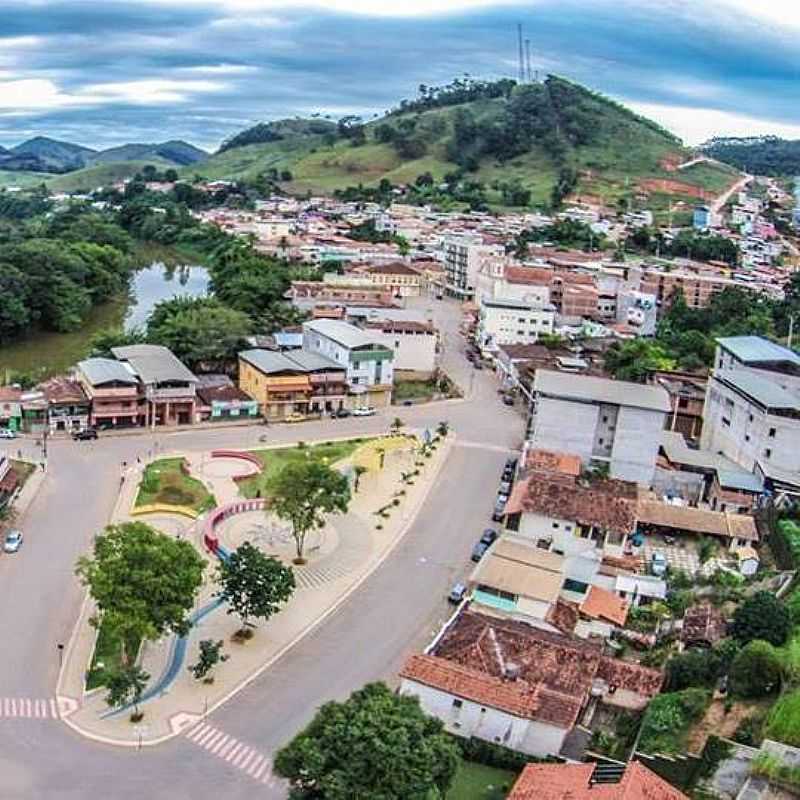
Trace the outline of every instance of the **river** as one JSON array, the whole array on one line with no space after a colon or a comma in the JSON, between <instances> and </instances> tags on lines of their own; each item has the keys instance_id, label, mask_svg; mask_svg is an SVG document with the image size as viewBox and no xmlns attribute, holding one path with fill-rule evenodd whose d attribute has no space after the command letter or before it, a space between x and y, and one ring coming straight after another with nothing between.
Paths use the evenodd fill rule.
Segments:
<instances>
[{"instance_id":1,"label":"river","mask_svg":"<svg viewBox=\"0 0 800 800\"><path fill-rule=\"evenodd\" d=\"M157 262L137 271L133 278L129 295L103 304L93 309L79 331L68 333L37 332L19 342L0 347L0 385L6 370L40 373L44 377L64 371L86 355L90 340L94 334L104 329L123 326L127 329L142 326L155 305L159 302L179 295L200 296L207 292L209 279L206 268L198 266L168 266Z\"/></svg>"}]
</instances>

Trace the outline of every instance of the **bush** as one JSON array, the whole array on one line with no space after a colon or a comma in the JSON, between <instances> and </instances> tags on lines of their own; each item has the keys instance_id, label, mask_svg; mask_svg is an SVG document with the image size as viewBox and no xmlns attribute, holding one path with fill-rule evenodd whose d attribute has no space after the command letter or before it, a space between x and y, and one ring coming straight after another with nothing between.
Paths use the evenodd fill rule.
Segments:
<instances>
[{"instance_id":1,"label":"bush","mask_svg":"<svg viewBox=\"0 0 800 800\"><path fill-rule=\"evenodd\" d=\"M791 560L793 569L800 561L800 524L791 520L785 519L778 522L776 528L776 535L779 540L779 544L777 548L783 551L786 556Z\"/></svg>"},{"instance_id":2,"label":"bush","mask_svg":"<svg viewBox=\"0 0 800 800\"><path fill-rule=\"evenodd\" d=\"M755 640L746 645L733 660L730 673L731 690L740 697L751 698L761 697L771 694L780 688L782 668L780 655L772 645L765 641Z\"/></svg>"},{"instance_id":3,"label":"bush","mask_svg":"<svg viewBox=\"0 0 800 800\"><path fill-rule=\"evenodd\" d=\"M763 737L762 731L763 723L763 715L757 714L753 714L740 722L732 737L735 742L752 747L759 747Z\"/></svg>"},{"instance_id":4,"label":"bush","mask_svg":"<svg viewBox=\"0 0 800 800\"><path fill-rule=\"evenodd\" d=\"M691 687L712 687L720 674L720 656L714 651L692 649L672 657L666 665L667 686L670 691L677 691Z\"/></svg>"},{"instance_id":5,"label":"bush","mask_svg":"<svg viewBox=\"0 0 800 800\"><path fill-rule=\"evenodd\" d=\"M176 486L165 486L160 493L159 500L170 505L185 505L189 506L193 504L194 498L192 494L187 492Z\"/></svg>"},{"instance_id":6,"label":"bush","mask_svg":"<svg viewBox=\"0 0 800 800\"><path fill-rule=\"evenodd\" d=\"M460 748L464 760L500 769L504 769L516 772L520 772L528 762L541 760L518 752L504 746L473 737L468 739L455 737Z\"/></svg>"},{"instance_id":7,"label":"bush","mask_svg":"<svg viewBox=\"0 0 800 800\"><path fill-rule=\"evenodd\" d=\"M791 627L790 615L788 609L778 601L773 594L762 590L749 598L737 608L734 618L733 629L733 634L735 638L744 644L757 639L766 641L777 647L783 644L788 637Z\"/></svg>"},{"instance_id":8,"label":"bush","mask_svg":"<svg viewBox=\"0 0 800 800\"><path fill-rule=\"evenodd\" d=\"M673 754L683 751L686 737L690 725L702 716L708 704L709 692L698 688L689 688L678 692L662 694L654 698L650 703L644 716L639 744L639 751L652 754L658 753Z\"/></svg>"}]
</instances>

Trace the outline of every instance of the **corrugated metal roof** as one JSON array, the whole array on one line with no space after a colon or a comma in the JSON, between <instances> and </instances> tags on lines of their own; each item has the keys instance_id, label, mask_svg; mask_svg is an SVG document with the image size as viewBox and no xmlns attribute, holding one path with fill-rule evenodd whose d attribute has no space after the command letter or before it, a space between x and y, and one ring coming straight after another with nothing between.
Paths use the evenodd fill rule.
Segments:
<instances>
[{"instance_id":1,"label":"corrugated metal roof","mask_svg":"<svg viewBox=\"0 0 800 800\"><path fill-rule=\"evenodd\" d=\"M534 390L550 396L573 400L606 403L652 410L667 413L670 409L669 396L662 387L651 386L590 376L578 375L548 370L536 370L534 382Z\"/></svg>"},{"instance_id":2,"label":"corrugated metal roof","mask_svg":"<svg viewBox=\"0 0 800 800\"><path fill-rule=\"evenodd\" d=\"M79 362L77 366L91 384L96 385L112 382L121 382L133 385L137 383L136 379L122 362L113 359L101 358L90 358Z\"/></svg>"},{"instance_id":3,"label":"corrugated metal roof","mask_svg":"<svg viewBox=\"0 0 800 800\"><path fill-rule=\"evenodd\" d=\"M762 337L750 335L752 336L722 337L717 339L717 343L745 363L753 363L774 361L789 362L800 366L800 355L785 347Z\"/></svg>"},{"instance_id":4,"label":"corrugated metal roof","mask_svg":"<svg viewBox=\"0 0 800 800\"><path fill-rule=\"evenodd\" d=\"M763 482L759 477L751 473L733 470L717 469L717 476L720 486L724 488L729 488L752 492L759 492L763 491Z\"/></svg>"},{"instance_id":5,"label":"corrugated metal roof","mask_svg":"<svg viewBox=\"0 0 800 800\"><path fill-rule=\"evenodd\" d=\"M196 377L168 348L157 345L144 344L112 348L113 355L120 360L127 361L145 384L151 384L172 381L196 383Z\"/></svg>"},{"instance_id":6,"label":"corrugated metal roof","mask_svg":"<svg viewBox=\"0 0 800 800\"><path fill-rule=\"evenodd\" d=\"M301 350L293 350L286 354L289 359L297 364L299 368L309 372L314 372L328 370L338 370L344 372L346 367L323 355L300 349Z\"/></svg>"},{"instance_id":7,"label":"corrugated metal roof","mask_svg":"<svg viewBox=\"0 0 800 800\"><path fill-rule=\"evenodd\" d=\"M382 345L380 340L366 333L362 330L346 322L339 320L318 319L310 321L304 323L304 329L312 330L328 338L349 349L374 345Z\"/></svg>"},{"instance_id":8,"label":"corrugated metal roof","mask_svg":"<svg viewBox=\"0 0 800 800\"><path fill-rule=\"evenodd\" d=\"M714 380L730 386L747 395L766 408L800 410L800 399L780 386L752 373L743 371L726 371L714 375Z\"/></svg>"},{"instance_id":9,"label":"corrugated metal roof","mask_svg":"<svg viewBox=\"0 0 800 800\"><path fill-rule=\"evenodd\" d=\"M296 362L292 360L284 353L260 349L251 349L239 352L239 357L243 359L262 372L266 374L270 374L284 372L296 373L305 371Z\"/></svg>"}]
</instances>

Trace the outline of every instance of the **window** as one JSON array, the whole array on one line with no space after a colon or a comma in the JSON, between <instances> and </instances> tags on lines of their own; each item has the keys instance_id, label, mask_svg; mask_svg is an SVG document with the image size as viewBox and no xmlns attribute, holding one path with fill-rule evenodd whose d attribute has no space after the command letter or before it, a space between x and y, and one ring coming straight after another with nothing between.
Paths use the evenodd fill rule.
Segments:
<instances>
[{"instance_id":1,"label":"window","mask_svg":"<svg viewBox=\"0 0 800 800\"><path fill-rule=\"evenodd\" d=\"M765 459L766 458L770 458L772 454L772 452L771 448L766 448L764 452Z\"/></svg>"},{"instance_id":2,"label":"window","mask_svg":"<svg viewBox=\"0 0 800 800\"><path fill-rule=\"evenodd\" d=\"M601 438L598 440L598 444L601 446L604 445L604 440L605 439Z\"/></svg>"},{"instance_id":3,"label":"window","mask_svg":"<svg viewBox=\"0 0 800 800\"><path fill-rule=\"evenodd\" d=\"M553 521L552 526L554 529L558 529L560 526L558 522L554 522Z\"/></svg>"},{"instance_id":4,"label":"window","mask_svg":"<svg viewBox=\"0 0 800 800\"><path fill-rule=\"evenodd\" d=\"M749 442L750 440L750 435L746 433L744 438L746 442Z\"/></svg>"},{"instance_id":5,"label":"window","mask_svg":"<svg viewBox=\"0 0 800 800\"><path fill-rule=\"evenodd\" d=\"M608 416L603 416L602 418L602 422L604 423L608 423Z\"/></svg>"},{"instance_id":6,"label":"window","mask_svg":"<svg viewBox=\"0 0 800 800\"><path fill-rule=\"evenodd\" d=\"M769 431L768 436L771 438L775 438L776 434L776 428L770 428Z\"/></svg>"},{"instance_id":7,"label":"window","mask_svg":"<svg viewBox=\"0 0 800 800\"><path fill-rule=\"evenodd\" d=\"M730 419L722 416L721 420L722 424L727 427L730 427Z\"/></svg>"},{"instance_id":8,"label":"window","mask_svg":"<svg viewBox=\"0 0 800 800\"><path fill-rule=\"evenodd\" d=\"M463 701L460 699L457 698L453 699L452 704L453 709L461 709L463 706Z\"/></svg>"}]
</instances>

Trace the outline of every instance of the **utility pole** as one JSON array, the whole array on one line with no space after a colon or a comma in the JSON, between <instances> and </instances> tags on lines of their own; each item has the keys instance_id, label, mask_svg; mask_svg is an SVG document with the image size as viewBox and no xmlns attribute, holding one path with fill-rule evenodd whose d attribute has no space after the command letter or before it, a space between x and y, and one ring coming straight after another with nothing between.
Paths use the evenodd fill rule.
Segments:
<instances>
[{"instance_id":1,"label":"utility pole","mask_svg":"<svg viewBox=\"0 0 800 800\"><path fill-rule=\"evenodd\" d=\"M526 63L527 81L528 83L532 82L531 57L530 44L530 39L525 38L525 43Z\"/></svg>"},{"instance_id":2,"label":"utility pole","mask_svg":"<svg viewBox=\"0 0 800 800\"><path fill-rule=\"evenodd\" d=\"M519 76L519 80L521 84L525 82L524 57L523 50L522 23L517 23L518 42L518 56Z\"/></svg>"},{"instance_id":3,"label":"utility pole","mask_svg":"<svg viewBox=\"0 0 800 800\"><path fill-rule=\"evenodd\" d=\"M787 347L791 350L793 335L794 315L790 315L789 320L789 327L787 343Z\"/></svg>"}]
</instances>

